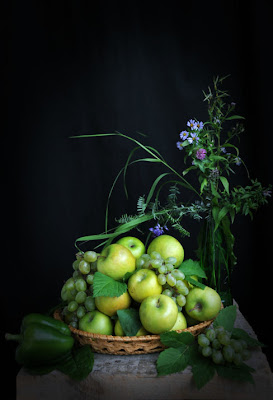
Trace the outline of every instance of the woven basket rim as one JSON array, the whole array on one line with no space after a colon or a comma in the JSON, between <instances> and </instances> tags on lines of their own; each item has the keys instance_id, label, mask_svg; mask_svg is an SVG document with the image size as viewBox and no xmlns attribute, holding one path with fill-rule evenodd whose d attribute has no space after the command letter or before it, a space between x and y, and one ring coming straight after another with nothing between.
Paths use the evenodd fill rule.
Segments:
<instances>
[{"instance_id":1,"label":"woven basket rim","mask_svg":"<svg viewBox=\"0 0 273 400\"><path fill-rule=\"evenodd\" d=\"M98 339L102 341L121 342L145 342L156 341L160 340L160 334L150 334L142 336L123 336L105 335L87 332L75 328L70 325L68 325L70 329L73 334L86 337L92 339ZM201 322L198 324L188 327L184 329L175 331L179 333L182 332L194 332L204 328L208 326L212 323L214 319L209 320ZM61 313L61 309L54 310L54 318L57 319L62 320Z\"/></svg>"}]
</instances>

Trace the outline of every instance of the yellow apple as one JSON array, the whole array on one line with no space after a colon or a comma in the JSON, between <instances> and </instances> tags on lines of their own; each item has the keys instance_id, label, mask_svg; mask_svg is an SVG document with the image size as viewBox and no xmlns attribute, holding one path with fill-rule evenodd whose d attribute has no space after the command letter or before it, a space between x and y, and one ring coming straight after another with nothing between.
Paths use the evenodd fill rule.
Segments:
<instances>
[{"instance_id":1,"label":"yellow apple","mask_svg":"<svg viewBox=\"0 0 273 400\"><path fill-rule=\"evenodd\" d=\"M146 297L153 295L161 294L162 290L162 286L158 283L158 279L156 274L153 270L143 268L134 273L128 280L128 290L131 297L140 304Z\"/></svg>"},{"instance_id":2,"label":"yellow apple","mask_svg":"<svg viewBox=\"0 0 273 400\"><path fill-rule=\"evenodd\" d=\"M127 272L133 272L135 269L135 264L136 260L135 258L129 249L122 245L117 243L114 243L104 248L98 258L97 265L97 271L98 271L116 280L122 279Z\"/></svg>"},{"instance_id":3,"label":"yellow apple","mask_svg":"<svg viewBox=\"0 0 273 400\"><path fill-rule=\"evenodd\" d=\"M158 252L161 256L163 259L167 259L169 257L175 257L177 261L176 261L175 265L176 267L180 266L184 259L184 250L181 244L177 239L172 236L168 235L161 235L153 239L148 248L147 253L150 254L154 251Z\"/></svg>"},{"instance_id":4,"label":"yellow apple","mask_svg":"<svg viewBox=\"0 0 273 400\"><path fill-rule=\"evenodd\" d=\"M117 314L117 311L121 309L126 309L130 307L131 302L131 298L127 291L126 292L121 295L122 296L116 297L100 296L95 298L95 304L97 309L101 312L110 317Z\"/></svg>"},{"instance_id":5,"label":"yellow apple","mask_svg":"<svg viewBox=\"0 0 273 400\"><path fill-rule=\"evenodd\" d=\"M181 313L183 312L178 312L178 315L175 323L171 330L173 331L175 330L179 330L186 329L187 327L187 322L185 316Z\"/></svg>"}]
</instances>

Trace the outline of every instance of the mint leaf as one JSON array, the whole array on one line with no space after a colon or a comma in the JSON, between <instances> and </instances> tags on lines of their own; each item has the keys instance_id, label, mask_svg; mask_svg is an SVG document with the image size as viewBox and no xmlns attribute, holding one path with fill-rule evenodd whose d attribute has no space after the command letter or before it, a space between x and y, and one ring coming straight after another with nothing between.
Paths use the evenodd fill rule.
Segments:
<instances>
[{"instance_id":1,"label":"mint leaf","mask_svg":"<svg viewBox=\"0 0 273 400\"><path fill-rule=\"evenodd\" d=\"M198 389L200 389L206 384L214 377L215 373L215 367L211 360L203 357L198 357L200 358L196 358L194 363L192 367L193 378Z\"/></svg>"},{"instance_id":2,"label":"mint leaf","mask_svg":"<svg viewBox=\"0 0 273 400\"><path fill-rule=\"evenodd\" d=\"M247 365L243 363L242 365L238 366L237 366L230 364L228 366L220 365L215 365L215 368L219 376L230 379L243 382L249 382L253 384L254 384L254 381L251 372L254 372L255 370Z\"/></svg>"},{"instance_id":3,"label":"mint leaf","mask_svg":"<svg viewBox=\"0 0 273 400\"><path fill-rule=\"evenodd\" d=\"M118 297L125 293L127 289L127 287L126 283L119 282L108 276L99 272L94 273L93 290L93 297L105 296L114 297Z\"/></svg>"},{"instance_id":4,"label":"mint leaf","mask_svg":"<svg viewBox=\"0 0 273 400\"><path fill-rule=\"evenodd\" d=\"M236 317L236 307L235 305L231 305L231 306L226 307L221 310L216 318L213 323L214 326L222 326L227 330L231 332L233 329Z\"/></svg>"},{"instance_id":5,"label":"mint leaf","mask_svg":"<svg viewBox=\"0 0 273 400\"><path fill-rule=\"evenodd\" d=\"M139 313L138 310L131 308L127 309L118 310L117 313L120 323L125 335L128 336L135 336L142 325L139 317Z\"/></svg>"},{"instance_id":6,"label":"mint leaf","mask_svg":"<svg viewBox=\"0 0 273 400\"><path fill-rule=\"evenodd\" d=\"M254 347L259 346L264 347L265 345L261 342L251 337L245 330L238 328L234 328L232 331L232 338L237 339L243 339L250 347Z\"/></svg>"},{"instance_id":7,"label":"mint leaf","mask_svg":"<svg viewBox=\"0 0 273 400\"><path fill-rule=\"evenodd\" d=\"M56 368L73 379L79 381L85 379L93 369L94 360L94 356L89 345L85 345L78 348L72 350L67 357L58 364L57 364Z\"/></svg>"},{"instance_id":8,"label":"mint leaf","mask_svg":"<svg viewBox=\"0 0 273 400\"><path fill-rule=\"evenodd\" d=\"M199 262L197 261L193 261L192 259L188 259L183 262L182 263L178 269L182 271L184 274L189 276L191 275L195 275L202 278L207 278L205 272L201 267Z\"/></svg>"},{"instance_id":9,"label":"mint leaf","mask_svg":"<svg viewBox=\"0 0 273 400\"><path fill-rule=\"evenodd\" d=\"M160 334L160 340L164 345L169 347L178 348L184 345L189 345L193 343L194 341L194 336L189 332L183 332L179 333L174 331L164 333Z\"/></svg>"},{"instance_id":10,"label":"mint leaf","mask_svg":"<svg viewBox=\"0 0 273 400\"><path fill-rule=\"evenodd\" d=\"M188 366L189 357L189 353L186 345L185 347L179 348L170 348L165 350L161 352L157 360L157 371L159 376L166 375L182 371Z\"/></svg>"}]
</instances>

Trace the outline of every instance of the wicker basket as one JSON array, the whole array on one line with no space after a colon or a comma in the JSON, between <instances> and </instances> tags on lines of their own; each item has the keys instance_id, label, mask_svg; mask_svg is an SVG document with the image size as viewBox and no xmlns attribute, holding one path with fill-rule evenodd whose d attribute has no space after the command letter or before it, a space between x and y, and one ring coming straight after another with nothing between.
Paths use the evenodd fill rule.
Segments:
<instances>
[{"instance_id":1,"label":"wicker basket","mask_svg":"<svg viewBox=\"0 0 273 400\"><path fill-rule=\"evenodd\" d=\"M140 354L145 354L159 352L163 351L166 347L160 342L160 335L150 334L152 335L138 336L119 336L105 335L90 333L80 330L74 328L69 326L70 330L77 341L82 345L89 344L94 352L105 354L125 355ZM196 336L202 332L207 327L213 322L213 320L209 320L182 330L178 330L177 332L189 332ZM61 310L56 310L54 313L54 319L62 320L61 314Z\"/></svg>"}]
</instances>

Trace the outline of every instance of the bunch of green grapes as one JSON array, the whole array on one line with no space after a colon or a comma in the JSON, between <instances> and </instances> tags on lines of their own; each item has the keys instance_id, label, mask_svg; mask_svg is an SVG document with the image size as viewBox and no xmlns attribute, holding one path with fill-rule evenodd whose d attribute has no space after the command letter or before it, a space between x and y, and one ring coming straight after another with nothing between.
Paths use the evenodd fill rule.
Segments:
<instances>
[{"instance_id":1,"label":"bunch of green grapes","mask_svg":"<svg viewBox=\"0 0 273 400\"><path fill-rule=\"evenodd\" d=\"M199 350L204 357L211 357L214 363L217 364L234 363L235 365L239 365L250 358L250 352L248 348L247 344L244 340L232 338L231 334L232 333L224 329L221 325L214 328L213 326L206 329L203 333L199 334L197 339L199 346Z\"/></svg>"},{"instance_id":2,"label":"bunch of green grapes","mask_svg":"<svg viewBox=\"0 0 273 400\"><path fill-rule=\"evenodd\" d=\"M67 302L67 306L63 310L63 314L65 322L76 328L78 327L78 322L86 313L95 309L95 302L93 296L93 288L92 286L94 278L94 274L98 268L96 267L98 255L95 251L87 251L84 253L76 253L76 259L72 265L74 270L73 275L64 284L61 291L61 297L63 301Z\"/></svg>"},{"instance_id":3,"label":"bunch of green grapes","mask_svg":"<svg viewBox=\"0 0 273 400\"><path fill-rule=\"evenodd\" d=\"M178 310L181 311L182 307L186 304L186 297L189 292L189 288L188 283L185 279L184 273L178 269L175 265L178 260L174 257L169 257L164 260L161 256L159 252L153 251L150 255L145 253L141 257L137 259L136 264L136 268L144 268L153 269L157 275L158 281L160 285L162 285L163 289L162 293L172 298L178 306Z\"/></svg>"}]
</instances>

